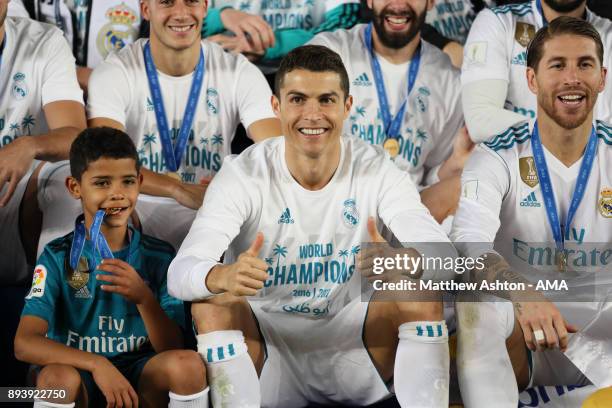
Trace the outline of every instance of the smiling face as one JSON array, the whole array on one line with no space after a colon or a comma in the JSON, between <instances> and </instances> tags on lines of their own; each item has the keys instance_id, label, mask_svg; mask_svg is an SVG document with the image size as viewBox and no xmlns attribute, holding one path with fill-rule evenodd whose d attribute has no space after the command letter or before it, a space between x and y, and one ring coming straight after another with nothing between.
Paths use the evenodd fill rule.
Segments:
<instances>
[{"instance_id":1,"label":"smiling face","mask_svg":"<svg viewBox=\"0 0 612 408\"><path fill-rule=\"evenodd\" d=\"M600 64L595 42L591 38L575 35L565 34L551 38L543 45L541 58L536 68L528 68L527 73L529 87L537 96L538 106L552 119L560 126L566 129L574 129L584 123L591 115L599 93L604 90L606 71Z\"/></svg>"},{"instance_id":2,"label":"smiling face","mask_svg":"<svg viewBox=\"0 0 612 408\"><path fill-rule=\"evenodd\" d=\"M179 51L195 46L201 39L201 28L203 20L206 14L207 0L145 0L141 2L142 16L150 22L150 36L168 48Z\"/></svg>"},{"instance_id":3,"label":"smiling face","mask_svg":"<svg viewBox=\"0 0 612 408\"><path fill-rule=\"evenodd\" d=\"M401 48L410 43L420 31L425 21L427 10L431 8L434 3L430 0L405 0L401 1L393 0L368 0L368 6L372 9L373 15L372 20L374 28L378 38L384 46L395 49Z\"/></svg>"},{"instance_id":4,"label":"smiling face","mask_svg":"<svg viewBox=\"0 0 612 408\"><path fill-rule=\"evenodd\" d=\"M339 151L344 119L348 118L353 98L346 96L341 87L340 75L332 71L325 71L319 72L302 69L296 69L286 73L279 91L279 98L273 96L273 108L277 116L281 121L282 129L286 139L287 153L293 153L313 159L318 158L332 152Z\"/></svg>"},{"instance_id":5,"label":"smiling face","mask_svg":"<svg viewBox=\"0 0 612 408\"><path fill-rule=\"evenodd\" d=\"M80 181L72 177L67 179L67 186L72 196L81 200L86 224L89 228L97 210L106 210L103 227L110 228L126 228L131 214L135 207L143 176L138 173L134 159L130 158L115 159L103 157L95 161L89 163L87 169L82 173Z\"/></svg>"}]
</instances>

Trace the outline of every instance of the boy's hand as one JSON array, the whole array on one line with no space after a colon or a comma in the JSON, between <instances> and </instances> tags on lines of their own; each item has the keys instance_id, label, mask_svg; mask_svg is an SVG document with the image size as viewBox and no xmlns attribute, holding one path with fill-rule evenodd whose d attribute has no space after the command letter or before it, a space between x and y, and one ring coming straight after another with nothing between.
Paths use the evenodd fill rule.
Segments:
<instances>
[{"instance_id":1,"label":"boy's hand","mask_svg":"<svg viewBox=\"0 0 612 408\"><path fill-rule=\"evenodd\" d=\"M101 289L105 291L120 294L128 300L138 305L155 298L150 289L130 264L118 259L104 259L102 264L97 268L110 274L97 274L96 279L101 281L110 283L110 285L106 284L101 285Z\"/></svg>"},{"instance_id":2,"label":"boy's hand","mask_svg":"<svg viewBox=\"0 0 612 408\"><path fill-rule=\"evenodd\" d=\"M135 391L128 381L114 365L107 358L101 358L92 372L93 379L105 398L107 403L106 407L111 408L115 407L134 408L138 407L138 397Z\"/></svg>"}]
</instances>

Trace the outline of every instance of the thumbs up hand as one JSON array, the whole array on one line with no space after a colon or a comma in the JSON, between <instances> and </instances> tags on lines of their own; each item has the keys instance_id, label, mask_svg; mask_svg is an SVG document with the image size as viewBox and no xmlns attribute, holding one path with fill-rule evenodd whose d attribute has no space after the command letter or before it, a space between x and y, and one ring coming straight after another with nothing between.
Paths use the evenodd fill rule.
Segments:
<instances>
[{"instance_id":1,"label":"thumbs up hand","mask_svg":"<svg viewBox=\"0 0 612 408\"><path fill-rule=\"evenodd\" d=\"M247 250L240 255L235 263L228 265L216 265L210 272L205 283L212 293L219 293L228 292L235 296L252 296L256 295L258 290L264 287L264 283L269 277L267 272L268 264L258 257L263 246L264 240L264 235L260 232Z\"/></svg>"},{"instance_id":2,"label":"thumbs up hand","mask_svg":"<svg viewBox=\"0 0 612 408\"><path fill-rule=\"evenodd\" d=\"M360 254L359 261L359 270L364 277L371 281L378 279L384 278L384 274L382 275L375 273L375 262L380 259L390 255L390 248L387 242L378 231L374 217L370 216L367 221L367 229L369 237L369 243L364 246L363 250Z\"/></svg>"}]
</instances>

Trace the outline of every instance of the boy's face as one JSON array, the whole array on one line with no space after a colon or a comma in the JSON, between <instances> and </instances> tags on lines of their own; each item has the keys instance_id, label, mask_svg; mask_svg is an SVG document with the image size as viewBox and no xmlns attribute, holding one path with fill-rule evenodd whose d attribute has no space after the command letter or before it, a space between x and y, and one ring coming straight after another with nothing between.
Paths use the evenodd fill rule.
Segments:
<instances>
[{"instance_id":1,"label":"boy's face","mask_svg":"<svg viewBox=\"0 0 612 408\"><path fill-rule=\"evenodd\" d=\"M128 158L119 159L101 158L90 163L82 175L80 182L73 177L69 177L66 182L71 195L75 198L81 200L86 224L90 225L97 211L101 209L106 210L107 215L104 219L104 225L108 227L122 227L127 226L128 220L136 204L142 179L142 175L137 172L135 160Z\"/></svg>"}]
</instances>

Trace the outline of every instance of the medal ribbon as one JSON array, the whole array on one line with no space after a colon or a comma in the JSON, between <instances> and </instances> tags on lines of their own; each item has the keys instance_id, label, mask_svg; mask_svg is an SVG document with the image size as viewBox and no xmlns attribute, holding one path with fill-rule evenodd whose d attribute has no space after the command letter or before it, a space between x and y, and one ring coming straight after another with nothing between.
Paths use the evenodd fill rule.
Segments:
<instances>
[{"instance_id":1,"label":"medal ribbon","mask_svg":"<svg viewBox=\"0 0 612 408\"><path fill-rule=\"evenodd\" d=\"M379 104L385 129L385 134L387 138L398 138L400 134L400 129L406 108L409 95L415 84L420 65L421 53L421 44L420 42L411 61L408 71L408 91L406 97L400 106L394 118L391 118L390 109L381 68L373 49L372 38L372 22L365 28L365 42L370 55L371 65L375 81Z\"/></svg>"},{"instance_id":2,"label":"medal ribbon","mask_svg":"<svg viewBox=\"0 0 612 408\"><path fill-rule=\"evenodd\" d=\"M154 107L158 130L162 146L162 150L167 166L171 172L176 172L179 168L184 154L194 118L204 77L205 72L203 51L200 48L200 58L193 78L184 116L176 143L173 149L170 132L157 71L150 50L150 42L147 42L144 47L144 58L149 87Z\"/></svg>"},{"instance_id":3,"label":"medal ribbon","mask_svg":"<svg viewBox=\"0 0 612 408\"><path fill-rule=\"evenodd\" d=\"M111 250L106 240L100 230L103 220L105 214L105 210L98 210L96 213L89 232L89 236L94 248L94 254L97 249L103 259L114 258ZM84 223L84 215L82 214L76 218L73 241L71 246L70 255L70 265L73 270L76 270L83 251L86 237L86 229Z\"/></svg>"},{"instance_id":4,"label":"medal ribbon","mask_svg":"<svg viewBox=\"0 0 612 408\"><path fill-rule=\"evenodd\" d=\"M536 6L538 11L541 16L542 19L543 27L546 27L548 24L548 22L544 14L541 3L541 0L536 0Z\"/></svg>"},{"instance_id":5,"label":"medal ribbon","mask_svg":"<svg viewBox=\"0 0 612 408\"><path fill-rule=\"evenodd\" d=\"M536 165L536 169L541 186L541 189L549 223L551 227L557 250L562 254L565 250L564 246L565 232L562 230L559 218L553 189L544 154L539 134L538 125L537 120L533 128L531 145ZM593 127L586 147L568 212L564 230L566 230L570 227L577 210L582 200L592 168L597 148L597 135Z\"/></svg>"}]
</instances>

